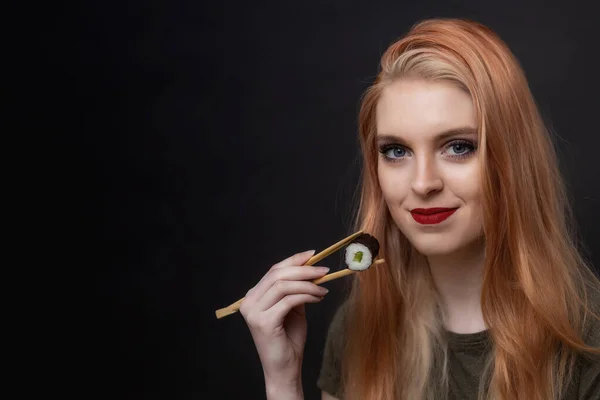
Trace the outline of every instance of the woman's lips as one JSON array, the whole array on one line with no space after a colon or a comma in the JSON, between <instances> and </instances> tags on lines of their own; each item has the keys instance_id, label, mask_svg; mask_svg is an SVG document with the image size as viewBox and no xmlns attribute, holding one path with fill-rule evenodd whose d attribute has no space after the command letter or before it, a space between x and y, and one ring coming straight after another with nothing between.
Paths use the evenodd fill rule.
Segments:
<instances>
[{"instance_id":1,"label":"woman's lips","mask_svg":"<svg viewBox=\"0 0 600 400\"><path fill-rule=\"evenodd\" d=\"M420 208L415 209L411 210L411 215L415 221L421 224L436 224L440 223L445 220L453 214L458 208L430 208L426 209Z\"/></svg>"}]
</instances>

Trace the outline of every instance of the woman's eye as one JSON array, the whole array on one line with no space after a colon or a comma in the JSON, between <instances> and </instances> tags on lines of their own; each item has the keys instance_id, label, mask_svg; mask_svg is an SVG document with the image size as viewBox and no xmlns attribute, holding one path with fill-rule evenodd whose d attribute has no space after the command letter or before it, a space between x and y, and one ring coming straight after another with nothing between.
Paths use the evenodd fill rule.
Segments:
<instances>
[{"instance_id":1,"label":"woman's eye","mask_svg":"<svg viewBox=\"0 0 600 400\"><path fill-rule=\"evenodd\" d=\"M473 154L477 146L468 141L460 140L461 141L456 140L445 145L442 154L443 154L454 159L461 159L469 156ZM402 146L391 144L381 146L380 153L389 161L403 161L410 157L410 152Z\"/></svg>"},{"instance_id":2,"label":"woman's eye","mask_svg":"<svg viewBox=\"0 0 600 400\"><path fill-rule=\"evenodd\" d=\"M449 152L450 150L450 156L458 156L465 155L470 152L474 150L475 146L471 145L470 143L464 142L456 142L447 147Z\"/></svg>"},{"instance_id":3,"label":"woman's eye","mask_svg":"<svg viewBox=\"0 0 600 400\"><path fill-rule=\"evenodd\" d=\"M451 149L457 154L461 154L467 151L468 151L468 149L466 145L461 143L462 144L455 144L451 146Z\"/></svg>"},{"instance_id":4,"label":"woman's eye","mask_svg":"<svg viewBox=\"0 0 600 400\"><path fill-rule=\"evenodd\" d=\"M406 154L406 150L402 148L398 147L393 147L385 151L385 156L391 159L400 158L404 157Z\"/></svg>"}]
</instances>

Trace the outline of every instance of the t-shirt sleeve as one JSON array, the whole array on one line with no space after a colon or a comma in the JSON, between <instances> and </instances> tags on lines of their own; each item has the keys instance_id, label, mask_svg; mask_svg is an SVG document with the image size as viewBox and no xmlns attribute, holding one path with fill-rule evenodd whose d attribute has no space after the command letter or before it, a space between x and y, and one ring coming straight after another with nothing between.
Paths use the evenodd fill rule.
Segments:
<instances>
[{"instance_id":1,"label":"t-shirt sleeve","mask_svg":"<svg viewBox=\"0 0 600 400\"><path fill-rule=\"evenodd\" d=\"M342 391L341 376L341 361L344 342L344 319L346 307L346 303L343 303L336 312L329 326L326 340L320 372L317 382L317 386L322 390L339 399L341 398Z\"/></svg>"}]
</instances>

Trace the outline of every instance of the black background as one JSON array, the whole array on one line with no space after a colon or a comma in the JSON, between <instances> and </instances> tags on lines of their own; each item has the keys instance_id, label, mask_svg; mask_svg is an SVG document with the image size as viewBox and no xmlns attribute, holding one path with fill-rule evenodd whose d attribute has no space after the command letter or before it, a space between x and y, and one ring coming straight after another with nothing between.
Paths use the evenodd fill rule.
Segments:
<instances>
[{"instance_id":1,"label":"black background","mask_svg":"<svg viewBox=\"0 0 600 400\"><path fill-rule=\"evenodd\" d=\"M36 75L40 83L38 116L54 129L64 152L54 161L66 178L73 178L63 206L76 214L85 243L77 260L93 278L78 287L94 297L94 302L77 312L90 322L67 339L84 343L76 367L84 371L86 393L107 393L111 399L264 398L262 370L247 328L238 313L218 321L213 312L242 297L272 264L298 251L324 248L349 234L360 159L356 137L356 116L360 95L376 75L380 55L388 45L419 20L428 17L467 17L486 23L503 37L522 63L535 96L551 129L560 137L557 146L588 255L598 265L599 228L598 129L597 17L589 6L578 2L382 1L243 2L141 1L89 2L69 7L48 6L42 19L43 62ZM318 399L317 378L327 326L349 283L343 279L327 284L331 291L323 303L308 306L309 332L304 365L305 398ZM320 263L335 269L341 268L338 254Z\"/></svg>"}]
</instances>

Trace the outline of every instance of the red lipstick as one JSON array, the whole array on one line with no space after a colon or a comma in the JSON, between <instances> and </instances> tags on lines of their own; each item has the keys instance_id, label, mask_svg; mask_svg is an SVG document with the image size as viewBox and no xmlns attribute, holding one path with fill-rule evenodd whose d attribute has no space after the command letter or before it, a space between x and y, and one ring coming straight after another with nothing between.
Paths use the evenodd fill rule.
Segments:
<instances>
[{"instance_id":1,"label":"red lipstick","mask_svg":"<svg viewBox=\"0 0 600 400\"><path fill-rule=\"evenodd\" d=\"M458 208L429 208L425 209L421 208L416 208L411 211L411 215L415 221L421 224L436 224L440 223L445 220L453 214Z\"/></svg>"}]
</instances>

